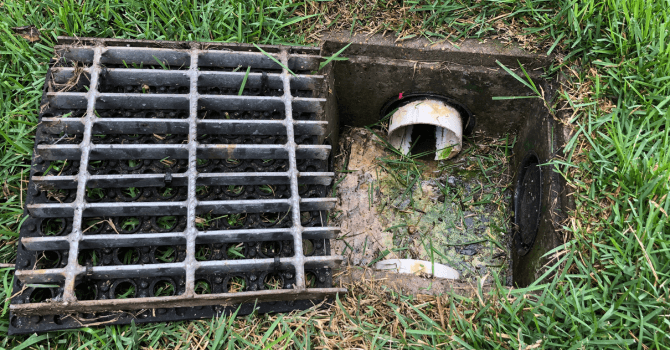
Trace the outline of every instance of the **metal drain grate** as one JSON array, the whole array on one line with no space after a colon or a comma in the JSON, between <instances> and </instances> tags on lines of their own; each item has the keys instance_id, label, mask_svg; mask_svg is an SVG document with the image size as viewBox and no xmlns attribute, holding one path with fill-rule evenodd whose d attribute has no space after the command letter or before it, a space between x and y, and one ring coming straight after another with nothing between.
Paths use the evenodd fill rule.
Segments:
<instances>
[{"instance_id":1,"label":"metal drain grate","mask_svg":"<svg viewBox=\"0 0 670 350\"><path fill-rule=\"evenodd\" d=\"M339 229L327 226L327 210L335 205L327 190L334 174L329 170L329 125L325 109L328 86L324 76L312 73L319 67L318 49L268 46L262 48L293 73L252 47L243 45L61 38L46 81L27 200L28 219L22 224L9 332L15 334L103 324L203 318L240 309L240 313L283 311L305 308L345 289L332 288L331 269L341 262L341 257L330 255L330 240Z\"/></svg>"}]
</instances>

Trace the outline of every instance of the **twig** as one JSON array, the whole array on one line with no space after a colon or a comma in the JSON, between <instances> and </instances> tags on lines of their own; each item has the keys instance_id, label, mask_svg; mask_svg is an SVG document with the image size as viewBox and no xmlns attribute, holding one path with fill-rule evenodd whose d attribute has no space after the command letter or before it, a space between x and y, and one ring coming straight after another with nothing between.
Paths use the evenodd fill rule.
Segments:
<instances>
[{"instance_id":1,"label":"twig","mask_svg":"<svg viewBox=\"0 0 670 350\"><path fill-rule=\"evenodd\" d=\"M636 233L633 232L635 237L639 244L650 267L655 278L655 282L654 285L655 287L658 283L658 277L653 265L647 253L645 248L644 248L643 244L636 234Z\"/></svg>"}]
</instances>

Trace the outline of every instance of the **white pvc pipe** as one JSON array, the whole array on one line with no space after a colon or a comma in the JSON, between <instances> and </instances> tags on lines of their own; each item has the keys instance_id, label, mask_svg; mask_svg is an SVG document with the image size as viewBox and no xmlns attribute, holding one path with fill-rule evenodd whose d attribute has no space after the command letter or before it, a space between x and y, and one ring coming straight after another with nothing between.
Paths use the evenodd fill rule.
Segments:
<instances>
[{"instance_id":1,"label":"white pvc pipe","mask_svg":"<svg viewBox=\"0 0 670 350\"><path fill-rule=\"evenodd\" d=\"M457 110L443 102L438 100L427 99L425 100L412 102L399 108L391 117L389 128L389 142L392 146L406 154L409 153L412 142L411 138L413 126L420 124L432 125L436 127L436 143L435 147L436 151L435 160L442 160L452 158L462 150L462 141L463 127L461 117Z\"/></svg>"}]
</instances>

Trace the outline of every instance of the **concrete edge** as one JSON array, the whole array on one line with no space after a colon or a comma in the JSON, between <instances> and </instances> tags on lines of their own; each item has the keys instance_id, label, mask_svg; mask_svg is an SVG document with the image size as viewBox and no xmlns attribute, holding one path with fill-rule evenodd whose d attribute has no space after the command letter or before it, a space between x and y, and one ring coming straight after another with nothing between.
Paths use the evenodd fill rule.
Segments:
<instances>
[{"instance_id":1,"label":"concrete edge","mask_svg":"<svg viewBox=\"0 0 670 350\"><path fill-rule=\"evenodd\" d=\"M441 40L433 42L421 37L397 42L393 36L378 34L368 35L360 33L351 34L347 32L328 32L323 35L321 42L321 55L325 57L333 55L346 45L352 43L341 55L345 57L354 56L370 56L419 61L438 61L471 66L498 67L497 60L507 66L517 67L519 62L529 69L543 68L551 65L555 57L544 54L531 53L515 44L505 44L498 40L488 39L482 41L474 39L470 39L454 44L447 40Z\"/></svg>"}]
</instances>

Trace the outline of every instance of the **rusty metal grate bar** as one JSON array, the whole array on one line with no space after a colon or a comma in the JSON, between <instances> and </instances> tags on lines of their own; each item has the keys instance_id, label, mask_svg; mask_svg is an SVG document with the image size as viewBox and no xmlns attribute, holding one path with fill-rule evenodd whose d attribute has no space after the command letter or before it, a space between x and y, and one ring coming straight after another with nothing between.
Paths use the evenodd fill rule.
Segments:
<instances>
[{"instance_id":1,"label":"rusty metal grate bar","mask_svg":"<svg viewBox=\"0 0 670 350\"><path fill-rule=\"evenodd\" d=\"M319 56L289 47L264 47L296 76L264 54L245 46L216 47L195 43L158 47L161 43L132 41L125 47L117 40L84 39L76 45L56 46L56 58L48 73L30 183L26 222L22 227L9 332L18 333L77 327L92 319L120 323L210 317L238 306L250 311L248 304L260 302L266 312L308 307L311 302L345 290L331 287L330 269L341 263L341 257L330 254L329 241L340 230L327 226L327 212L336 202L326 194L334 174L329 169L328 120L324 110L324 76L311 73L319 66ZM173 247L174 261L158 261L158 248ZM115 294L123 283L131 285L135 297L120 298ZM154 286L163 280L172 284L172 294L159 295ZM264 277L277 276L279 289L268 290ZM245 288L226 290L233 278L243 279ZM121 250L136 253L138 259L122 260ZM200 292L201 280L212 285L207 293ZM78 294L83 287L93 290L86 299ZM46 267L43 259L49 256L59 261ZM174 226L157 225L166 217ZM48 298L35 298L37 292L47 293ZM134 225L126 225L128 217L137 219ZM238 257L229 256L234 244Z\"/></svg>"}]
</instances>

